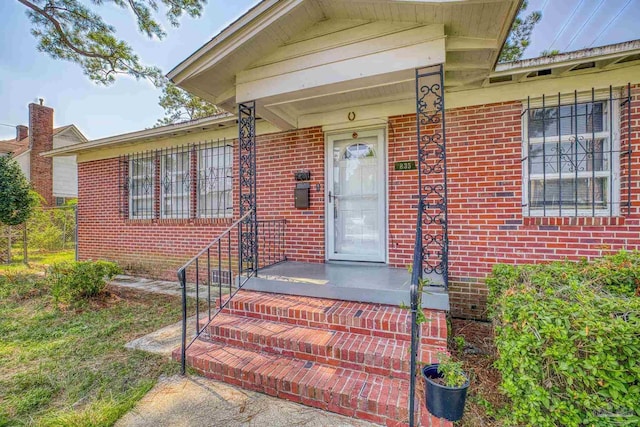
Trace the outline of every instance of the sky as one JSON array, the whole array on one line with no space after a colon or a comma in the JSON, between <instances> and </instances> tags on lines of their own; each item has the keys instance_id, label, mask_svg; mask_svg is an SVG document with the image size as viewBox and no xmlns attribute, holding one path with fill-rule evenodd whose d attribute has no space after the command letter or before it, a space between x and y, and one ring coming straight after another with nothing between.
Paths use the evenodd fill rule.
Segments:
<instances>
[{"instance_id":1,"label":"sky","mask_svg":"<svg viewBox=\"0 0 640 427\"><path fill-rule=\"evenodd\" d=\"M28 124L28 104L43 97L45 105L54 108L54 126L74 124L91 140L152 127L163 114L163 109L157 105L160 91L148 82L125 77L106 87L91 82L76 64L51 58L36 50L35 38L29 32L30 25L25 13L26 8L16 0L0 0L0 122L0 139L9 139L15 137L15 124ZM640 0L530 0L528 11L542 11L542 19L535 28L524 58L537 57L542 51L557 49L562 52L626 41L640 39ZM111 5L104 5L97 8L107 22L117 28L117 36L129 42L144 63L158 66L166 73L259 1L257 0L209 0L202 17L195 19L183 17L179 28L163 25L168 35L162 41L150 40L138 32L133 18L128 12Z\"/></svg>"}]
</instances>

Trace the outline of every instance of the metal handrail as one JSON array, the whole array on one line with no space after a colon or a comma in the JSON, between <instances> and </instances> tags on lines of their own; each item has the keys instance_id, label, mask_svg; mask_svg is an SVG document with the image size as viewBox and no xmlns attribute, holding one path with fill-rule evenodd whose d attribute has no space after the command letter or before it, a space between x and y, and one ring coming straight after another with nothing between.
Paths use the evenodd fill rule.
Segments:
<instances>
[{"instance_id":1,"label":"metal handrail","mask_svg":"<svg viewBox=\"0 0 640 427\"><path fill-rule=\"evenodd\" d=\"M423 244L422 235L422 220L424 203L421 197L418 202L418 207L416 231L415 242L412 266L412 272L410 288L411 312L411 326L410 383L409 414L409 426L413 427L415 420L414 410L415 406L416 372L416 363L417 349L419 341L419 329L417 323L417 310L423 307L418 307L419 303L420 282L422 278Z\"/></svg>"},{"instance_id":2,"label":"metal handrail","mask_svg":"<svg viewBox=\"0 0 640 427\"><path fill-rule=\"evenodd\" d=\"M231 252L232 237L230 233L240 226L253 214L253 210L249 210L195 256L177 270L177 274L182 290L182 325L181 348L181 372L184 376L186 369L186 351L207 328L213 319L227 306L231 299L256 272L257 267L248 271L243 281L239 280L243 273L242 261L238 255L238 267L237 276L238 284L236 290L232 293L233 272ZM196 306L196 332L193 339L187 344L187 271L190 266L195 266ZM207 287L207 298L208 322L200 328L200 258L206 255ZM212 273L217 271L218 293L218 302L212 314L211 297ZM223 302L222 293L223 275L228 279L229 291L228 298ZM214 257L217 257L217 268L211 269L212 248ZM223 255L227 258L226 269L222 269ZM226 240L226 251L222 253L222 243Z\"/></svg>"},{"instance_id":3,"label":"metal handrail","mask_svg":"<svg viewBox=\"0 0 640 427\"><path fill-rule=\"evenodd\" d=\"M249 210L251 211L246 212L242 217L235 222L229 227L219 236L206 247L203 249L196 255L183 265L178 271L185 269L196 261L196 259L203 255L222 239L224 236L238 226L238 224L242 222L248 218L253 212L253 210Z\"/></svg>"}]
</instances>

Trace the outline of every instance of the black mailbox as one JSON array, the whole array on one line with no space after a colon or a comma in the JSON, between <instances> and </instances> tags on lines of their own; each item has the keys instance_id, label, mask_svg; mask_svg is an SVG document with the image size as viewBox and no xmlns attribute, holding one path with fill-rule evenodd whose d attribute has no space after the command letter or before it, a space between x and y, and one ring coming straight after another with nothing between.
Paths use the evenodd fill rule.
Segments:
<instances>
[{"instance_id":1,"label":"black mailbox","mask_svg":"<svg viewBox=\"0 0 640 427\"><path fill-rule=\"evenodd\" d=\"M310 184L305 182L303 183L297 183L294 191L295 201L295 208L300 209L309 208L309 200Z\"/></svg>"}]
</instances>

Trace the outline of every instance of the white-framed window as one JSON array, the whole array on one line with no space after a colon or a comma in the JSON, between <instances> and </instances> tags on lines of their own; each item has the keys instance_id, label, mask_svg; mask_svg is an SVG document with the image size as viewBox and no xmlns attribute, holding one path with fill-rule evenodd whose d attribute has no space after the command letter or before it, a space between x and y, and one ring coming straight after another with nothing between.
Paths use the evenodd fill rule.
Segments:
<instances>
[{"instance_id":1,"label":"white-framed window","mask_svg":"<svg viewBox=\"0 0 640 427\"><path fill-rule=\"evenodd\" d=\"M134 219L149 219L153 218L155 177L155 163L153 157L149 156L147 157L139 157L129 160L129 179L128 196L129 218Z\"/></svg>"},{"instance_id":2,"label":"white-framed window","mask_svg":"<svg viewBox=\"0 0 640 427\"><path fill-rule=\"evenodd\" d=\"M180 219L185 218L190 218L191 205L190 190L192 181L191 177L190 158L190 150L183 150L185 151L164 153L160 157L161 176L160 191L160 216L165 219L174 218Z\"/></svg>"},{"instance_id":3,"label":"white-framed window","mask_svg":"<svg viewBox=\"0 0 640 427\"><path fill-rule=\"evenodd\" d=\"M232 146L223 143L218 145L213 145L203 146L198 149L198 183L197 216L203 218L223 218L232 216L232 212L233 160Z\"/></svg>"},{"instance_id":4,"label":"white-framed window","mask_svg":"<svg viewBox=\"0 0 640 427\"><path fill-rule=\"evenodd\" d=\"M526 109L523 115L523 203L525 215L553 217L570 216L616 216L619 212L619 116L617 102L611 98L598 100L592 94L588 101L574 99L568 102L558 102L554 105L537 106Z\"/></svg>"},{"instance_id":5,"label":"white-framed window","mask_svg":"<svg viewBox=\"0 0 640 427\"><path fill-rule=\"evenodd\" d=\"M231 218L233 214L232 188L233 184L233 145L223 139L150 150L120 156L118 164L118 200L120 216L130 219L182 219L205 218Z\"/></svg>"}]
</instances>

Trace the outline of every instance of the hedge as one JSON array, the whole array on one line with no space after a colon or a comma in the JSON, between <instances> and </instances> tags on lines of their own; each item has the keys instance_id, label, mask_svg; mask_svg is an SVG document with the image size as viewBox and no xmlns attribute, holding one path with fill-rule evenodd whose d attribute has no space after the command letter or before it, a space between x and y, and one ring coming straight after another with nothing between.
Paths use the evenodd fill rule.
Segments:
<instances>
[{"instance_id":1,"label":"hedge","mask_svg":"<svg viewBox=\"0 0 640 427\"><path fill-rule=\"evenodd\" d=\"M640 297L640 251L619 253L589 262L557 262L549 264L518 266L497 265L487 280L490 292L490 304L495 325L495 339L498 355L496 366L502 374L501 390L511 401L503 416L506 425L549 426L640 426Z\"/></svg>"}]
</instances>

